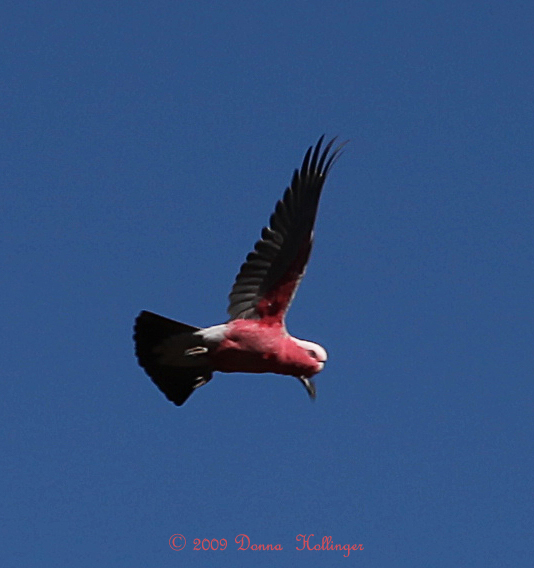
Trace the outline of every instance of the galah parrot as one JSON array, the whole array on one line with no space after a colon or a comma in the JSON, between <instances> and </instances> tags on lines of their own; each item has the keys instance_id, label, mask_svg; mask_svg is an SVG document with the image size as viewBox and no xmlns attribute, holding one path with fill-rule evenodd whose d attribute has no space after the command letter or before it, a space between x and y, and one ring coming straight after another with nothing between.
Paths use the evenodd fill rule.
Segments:
<instances>
[{"instance_id":1,"label":"galah parrot","mask_svg":"<svg viewBox=\"0 0 534 568\"><path fill-rule=\"evenodd\" d=\"M343 144L331 151L336 139L331 140L321 153L323 135L314 147L308 149L300 169L295 170L291 183L276 206L268 227L263 228L260 239L241 267L229 296L229 322L205 328L200 328L175 321L147 311L142 311L136 319L134 329L135 352L140 365L169 400L180 407L194 391L211 380L213 372L272 373L296 377L304 386L312 399L317 395L312 377L323 369L327 358L326 350L318 344L292 337L285 327L285 316L305 271L312 247L314 226L320 195L328 173L339 155Z\"/></svg>"}]
</instances>

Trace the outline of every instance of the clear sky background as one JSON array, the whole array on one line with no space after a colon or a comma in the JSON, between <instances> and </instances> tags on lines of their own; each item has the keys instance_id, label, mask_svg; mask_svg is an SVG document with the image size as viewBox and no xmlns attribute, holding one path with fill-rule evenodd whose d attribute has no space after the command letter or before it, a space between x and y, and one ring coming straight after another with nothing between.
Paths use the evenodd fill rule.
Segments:
<instances>
[{"instance_id":1,"label":"clear sky background","mask_svg":"<svg viewBox=\"0 0 534 568\"><path fill-rule=\"evenodd\" d=\"M534 5L517 1L293 1L5 2L0 10L0 87L1 407L2 567L346 566L373 567L532 567L534 503L534 300ZM307 149L322 133L352 140L330 175L321 202L311 263L288 317L289 332L326 346L330 359L317 381L318 397L313 404L297 380L276 376L219 375L179 409L167 401L138 366L133 354L132 323L142 308L195 325L208 326L225 321L228 294L235 275ZM341 544L364 544L359 552L297 551L296 535L311 534ZM234 539L243 532L253 543L282 544L280 552L238 551ZM193 551L193 539L228 539L226 551ZM179 532L188 542L182 551L171 550L168 539Z\"/></svg>"}]
</instances>

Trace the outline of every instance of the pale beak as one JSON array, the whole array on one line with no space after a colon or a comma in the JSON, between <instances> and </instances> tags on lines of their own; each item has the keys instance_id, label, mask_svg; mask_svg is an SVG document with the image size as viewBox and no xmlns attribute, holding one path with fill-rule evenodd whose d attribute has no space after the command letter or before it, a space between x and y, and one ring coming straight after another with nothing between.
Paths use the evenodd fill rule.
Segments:
<instances>
[{"instance_id":1,"label":"pale beak","mask_svg":"<svg viewBox=\"0 0 534 568\"><path fill-rule=\"evenodd\" d=\"M303 376L299 377L297 377L299 381L303 384L307 391L311 399L314 400L316 397L316 388L314 383L312 379L307 378Z\"/></svg>"}]
</instances>

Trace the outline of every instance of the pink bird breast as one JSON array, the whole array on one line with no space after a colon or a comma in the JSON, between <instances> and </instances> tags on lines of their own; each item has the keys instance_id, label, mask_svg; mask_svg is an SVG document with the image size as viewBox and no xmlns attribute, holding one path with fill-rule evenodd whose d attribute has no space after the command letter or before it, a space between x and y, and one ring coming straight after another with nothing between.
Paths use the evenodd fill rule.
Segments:
<instances>
[{"instance_id":1,"label":"pink bird breast","mask_svg":"<svg viewBox=\"0 0 534 568\"><path fill-rule=\"evenodd\" d=\"M235 320L228 323L223 339L209 355L215 370L226 372L261 373L268 372L287 375L311 377L322 370L326 356L325 350L319 345L296 339L289 335L282 324L276 323L270 325L260 320Z\"/></svg>"}]
</instances>

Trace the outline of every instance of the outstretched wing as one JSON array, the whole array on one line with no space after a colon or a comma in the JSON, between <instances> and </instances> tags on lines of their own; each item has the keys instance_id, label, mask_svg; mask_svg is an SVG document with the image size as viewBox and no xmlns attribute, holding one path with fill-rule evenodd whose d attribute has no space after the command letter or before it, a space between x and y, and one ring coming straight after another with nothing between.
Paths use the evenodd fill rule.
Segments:
<instances>
[{"instance_id":1,"label":"outstretched wing","mask_svg":"<svg viewBox=\"0 0 534 568\"><path fill-rule=\"evenodd\" d=\"M331 152L335 138L329 142L321 154L322 136L315 147L310 147L305 156L300 170L295 170L290 186L286 190L282 199L276 205L275 212L271 215L269 227L264 227L261 234L261 239L256 243L253 251L249 253L237 276L229 297L230 303L228 310L231 319L264 319L274 322L282 322L298 286L304 274L311 250L313 239L313 230L320 196L327 174L339 155L343 144Z\"/></svg>"}]
</instances>

